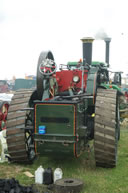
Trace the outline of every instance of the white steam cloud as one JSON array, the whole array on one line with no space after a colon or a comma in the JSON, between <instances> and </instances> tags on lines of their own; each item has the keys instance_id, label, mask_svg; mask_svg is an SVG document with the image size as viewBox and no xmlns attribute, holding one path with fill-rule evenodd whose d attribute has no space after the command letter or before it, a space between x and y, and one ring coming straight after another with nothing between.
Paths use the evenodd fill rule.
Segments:
<instances>
[{"instance_id":1,"label":"white steam cloud","mask_svg":"<svg viewBox=\"0 0 128 193\"><path fill-rule=\"evenodd\" d=\"M108 36L104 29L100 29L95 35L95 39L99 40L103 40L107 38L108 38Z\"/></svg>"}]
</instances>

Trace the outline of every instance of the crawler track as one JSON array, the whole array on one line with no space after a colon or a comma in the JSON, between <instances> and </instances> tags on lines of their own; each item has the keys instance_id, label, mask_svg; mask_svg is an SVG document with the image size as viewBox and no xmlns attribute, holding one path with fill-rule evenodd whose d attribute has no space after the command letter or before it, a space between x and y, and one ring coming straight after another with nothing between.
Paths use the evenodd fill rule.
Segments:
<instances>
[{"instance_id":1,"label":"crawler track","mask_svg":"<svg viewBox=\"0 0 128 193\"><path fill-rule=\"evenodd\" d=\"M15 93L10 104L7 119L7 137L8 151L12 161L15 162L27 162L31 160L30 157L29 153L30 155L29 149L27 145L27 139L26 132L25 127L26 129L27 113L29 113L25 110L26 111L20 111L28 107L28 103L33 90L21 90L16 92Z\"/></svg>"},{"instance_id":2,"label":"crawler track","mask_svg":"<svg viewBox=\"0 0 128 193\"><path fill-rule=\"evenodd\" d=\"M118 133L118 122L119 120L117 118L118 111L117 106L117 91L115 90L109 90L99 89L97 93L96 103L95 112L95 122L94 141L94 149L96 164L96 166L107 167L114 167L116 166L117 158L117 153Z\"/></svg>"}]
</instances>

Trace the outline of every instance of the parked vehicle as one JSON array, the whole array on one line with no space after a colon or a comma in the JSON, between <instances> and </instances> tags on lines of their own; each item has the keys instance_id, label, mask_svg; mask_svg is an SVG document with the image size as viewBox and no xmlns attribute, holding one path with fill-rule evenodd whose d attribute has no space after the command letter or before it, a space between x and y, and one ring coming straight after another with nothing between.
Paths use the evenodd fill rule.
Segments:
<instances>
[{"instance_id":1,"label":"parked vehicle","mask_svg":"<svg viewBox=\"0 0 128 193\"><path fill-rule=\"evenodd\" d=\"M8 113L7 126L7 137L8 151L13 162L25 162L32 161L36 155L59 157L79 157L85 150L90 140L94 140L94 153L96 166L107 167L115 167L117 163L117 149L120 131L119 116L119 97L121 93L119 89L109 85L110 85L109 80L108 63L92 63L92 46L93 38L82 38L83 46L83 59L78 62L70 62L66 65L61 65L60 71L57 71L57 65L55 62L54 57L51 51L40 52L37 68L37 86L36 90L23 90L15 92L10 105ZM106 39L106 45L108 46L110 39Z\"/></svg>"}]
</instances>

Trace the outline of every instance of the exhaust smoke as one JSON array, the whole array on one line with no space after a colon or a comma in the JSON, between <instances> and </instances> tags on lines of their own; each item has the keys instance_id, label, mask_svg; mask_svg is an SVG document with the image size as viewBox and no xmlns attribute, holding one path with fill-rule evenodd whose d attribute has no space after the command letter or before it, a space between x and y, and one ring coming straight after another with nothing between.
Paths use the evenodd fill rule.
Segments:
<instances>
[{"instance_id":1,"label":"exhaust smoke","mask_svg":"<svg viewBox=\"0 0 128 193\"><path fill-rule=\"evenodd\" d=\"M95 35L95 39L100 40L105 40L103 39L108 38L108 36L104 29L100 29Z\"/></svg>"},{"instance_id":2,"label":"exhaust smoke","mask_svg":"<svg viewBox=\"0 0 128 193\"><path fill-rule=\"evenodd\" d=\"M105 61L108 65L109 68L109 51L110 49L109 45L110 47L111 38L109 37L108 36L106 32L105 33L104 29L100 29L95 35L95 39L100 40L104 40L105 42L106 47L105 54Z\"/></svg>"}]
</instances>

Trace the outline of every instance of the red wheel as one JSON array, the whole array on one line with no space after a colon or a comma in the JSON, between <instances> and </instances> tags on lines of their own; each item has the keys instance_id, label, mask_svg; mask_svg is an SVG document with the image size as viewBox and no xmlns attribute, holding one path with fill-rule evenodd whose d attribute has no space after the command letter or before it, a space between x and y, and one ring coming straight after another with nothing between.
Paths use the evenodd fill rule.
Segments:
<instances>
[{"instance_id":1,"label":"red wheel","mask_svg":"<svg viewBox=\"0 0 128 193\"><path fill-rule=\"evenodd\" d=\"M8 111L9 105L9 103L5 101L1 101L0 106L0 130L2 130L6 129L6 123Z\"/></svg>"},{"instance_id":2,"label":"red wheel","mask_svg":"<svg viewBox=\"0 0 128 193\"><path fill-rule=\"evenodd\" d=\"M42 74L48 76L53 74L54 72L55 74L56 69L56 65L54 61L54 60L48 58L44 58L46 59L42 60L41 64L40 62L39 70L41 73Z\"/></svg>"},{"instance_id":3,"label":"red wheel","mask_svg":"<svg viewBox=\"0 0 128 193\"><path fill-rule=\"evenodd\" d=\"M44 67L42 64L44 60L45 61L47 59L49 59L53 61L54 61L54 57L51 51L45 51L41 52L38 60L37 71L37 89L38 99L41 100L42 98L42 97L44 90L43 83L45 74L44 76L42 72L44 71L44 72L47 76L49 74L45 72L46 70L48 73L48 69L44 68L46 69L44 70L43 66ZM55 70L54 65L53 65L51 69L51 70ZM48 65L47 67L49 67Z\"/></svg>"}]
</instances>

